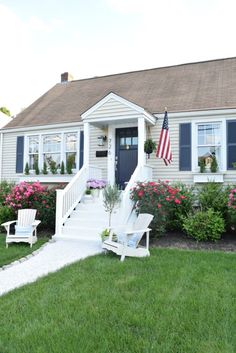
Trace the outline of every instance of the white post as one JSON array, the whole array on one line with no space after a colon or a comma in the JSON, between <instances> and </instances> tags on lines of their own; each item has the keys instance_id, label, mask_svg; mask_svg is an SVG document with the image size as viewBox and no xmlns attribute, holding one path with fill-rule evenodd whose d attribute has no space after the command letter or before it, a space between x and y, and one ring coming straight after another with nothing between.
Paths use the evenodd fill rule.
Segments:
<instances>
[{"instance_id":1,"label":"white post","mask_svg":"<svg viewBox=\"0 0 236 353\"><path fill-rule=\"evenodd\" d=\"M144 144L146 137L146 126L144 117L140 117L139 119L138 117L138 165L143 166L145 163L145 159Z\"/></svg>"},{"instance_id":2,"label":"white post","mask_svg":"<svg viewBox=\"0 0 236 353\"><path fill-rule=\"evenodd\" d=\"M90 145L90 123L86 122L84 122L84 165L87 166L89 165L89 161Z\"/></svg>"},{"instance_id":3,"label":"white post","mask_svg":"<svg viewBox=\"0 0 236 353\"><path fill-rule=\"evenodd\" d=\"M63 208L63 194L64 190L58 189L56 191L56 225L55 234L57 235L61 235L62 227Z\"/></svg>"},{"instance_id":4,"label":"white post","mask_svg":"<svg viewBox=\"0 0 236 353\"><path fill-rule=\"evenodd\" d=\"M109 182L112 186L115 182L115 127L111 125L109 125L108 130L108 162L107 160L108 166L107 164L108 168L107 176L108 184Z\"/></svg>"}]
</instances>

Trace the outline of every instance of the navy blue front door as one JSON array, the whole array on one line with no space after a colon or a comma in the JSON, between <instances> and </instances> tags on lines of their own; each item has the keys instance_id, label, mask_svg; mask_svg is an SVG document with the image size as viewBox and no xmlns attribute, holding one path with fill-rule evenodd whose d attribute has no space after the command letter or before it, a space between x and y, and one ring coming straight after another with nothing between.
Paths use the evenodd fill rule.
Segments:
<instances>
[{"instance_id":1,"label":"navy blue front door","mask_svg":"<svg viewBox=\"0 0 236 353\"><path fill-rule=\"evenodd\" d=\"M138 132L137 127L128 128L116 129L116 173L115 171L116 182L123 190L126 185L125 185L129 180L137 165L138 153Z\"/></svg>"}]
</instances>

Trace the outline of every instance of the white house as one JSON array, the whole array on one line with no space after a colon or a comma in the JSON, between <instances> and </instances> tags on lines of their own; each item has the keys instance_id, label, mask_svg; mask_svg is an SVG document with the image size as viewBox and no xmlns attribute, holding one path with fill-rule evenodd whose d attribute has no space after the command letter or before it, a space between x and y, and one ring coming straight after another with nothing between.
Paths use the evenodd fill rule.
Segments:
<instances>
[{"instance_id":1,"label":"white house","mask_svg":"<svg viewBox=\"0 0 236 353\"><path fill-rule=\"evenodd\" d=\"M233 164L236 160L236 57L132 72L80 80L69 81L67 73L62 74L61 81L20 114L1 131L3 139L1 150L1 179L13 180L17 182L21 180L40 180L47 183L70 182L65 191L58 192L57 230L60 234L62 226L80 199L86 187L86 180L90 177L104 178L111 183L115 182L126 188L123 196L122 217L126 219L130 214L132 207L129 200L129 190L137 180L160 179L167 179L171 181L180 181L190 184L213 180L224 183L236 183L236 168ZM171 165L167 166L152 154L149 160L144 152L144 143L147 138L151 138L158 143L165 107L168 109L169 127L173 158ZM59 165L67 162L69 155L74 157L74 176L56 174L34 175L33 165L36 158L40 167L42 171L44 161L53 160ZM219 167L218 173L199 173L199 158L209 152L215 154ZM23 173L26 163L30 165L31 173L29 177Z\"/></svg>"}]
</instances>

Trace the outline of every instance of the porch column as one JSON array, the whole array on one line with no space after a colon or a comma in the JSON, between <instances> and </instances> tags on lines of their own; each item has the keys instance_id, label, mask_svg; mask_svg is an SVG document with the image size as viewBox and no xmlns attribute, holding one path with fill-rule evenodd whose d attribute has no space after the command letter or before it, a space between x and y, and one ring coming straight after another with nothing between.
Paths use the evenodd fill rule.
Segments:
<instances>
[{"instance_id":1,"label":"porch column","mask_svg":"<svg viewBox=\"0 0 236 353\"><path fill-rule=\"evenodd\" d=\"M109 125L108 128L108 160L107 165L108 169L107 174L107 180L112 186L115 182L115 128L113 125Z\"/></svg>"},{"instance_id":2,"label":"porch column","mask_svg":"<svg viewBox=\"0 0 236 353\"><path fill-rule=\"evenodd\" d=\"M140 117L139 119L138 117L138 165L142 166L144 165L146 161L144 149L144 143L146 139L146 126L144 117Z\"/></svg>"},{"instance_id":3,"label":"porch column","mask_svg":"<svg viewBox=\"0 0 236 353\"><path fill-rule=\"evenodd\" d=\"M84 165L87 166L89 165L89 161L90 145L90 123L86 122L84 122Z\"/></svg>"}]
</instances>

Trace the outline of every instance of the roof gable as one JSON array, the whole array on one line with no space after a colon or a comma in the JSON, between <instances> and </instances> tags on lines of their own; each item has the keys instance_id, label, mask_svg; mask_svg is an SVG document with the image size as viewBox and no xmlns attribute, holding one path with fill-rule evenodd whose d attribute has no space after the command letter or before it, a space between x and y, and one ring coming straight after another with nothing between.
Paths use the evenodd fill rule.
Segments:
<instances>
[{"instance_id":1,"label":"roof gable","mask_svg":"<svg viewBox=\"0 0 236 353\"><path fill-rule=\"evenodd\" d=\"M107 118L123 116L129 117L133 116L144 115L152 122L156 120L152 115L145 111L145 109L139 106L112 92L111 92L91 107L81 115L82 120L97 120Z\"/></svg>"}]
</instances>

